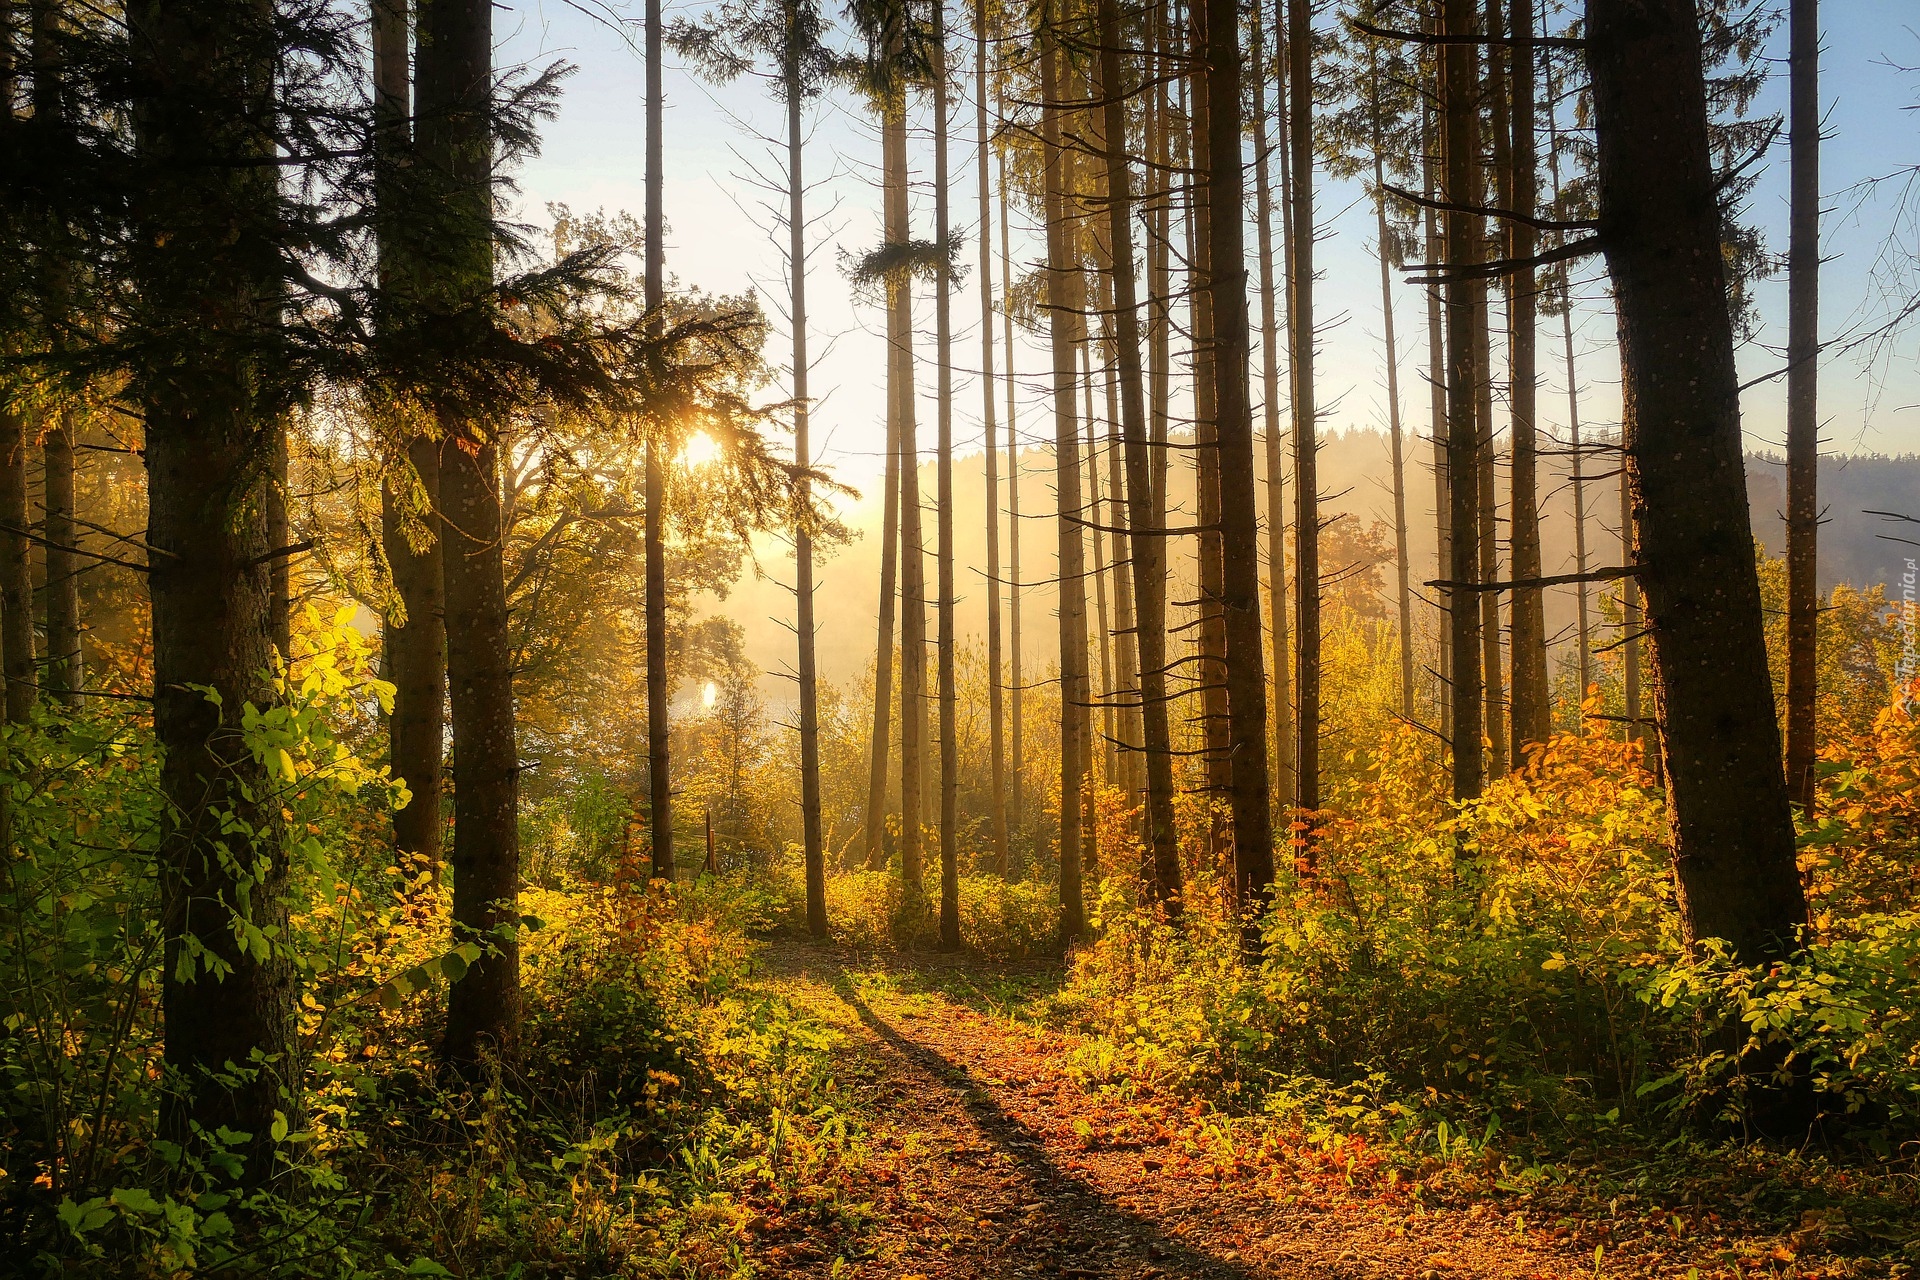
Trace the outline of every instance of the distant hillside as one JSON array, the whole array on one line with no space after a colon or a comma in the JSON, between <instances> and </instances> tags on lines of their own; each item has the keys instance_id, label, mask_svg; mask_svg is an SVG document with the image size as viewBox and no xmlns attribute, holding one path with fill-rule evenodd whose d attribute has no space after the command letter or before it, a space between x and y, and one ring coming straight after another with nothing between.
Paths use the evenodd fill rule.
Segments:
<instances>
[{"instance_id":1,"label":"distant hillside","mask_svg":"<svg viewBox=\"0 0 1920 1280\"><path fill-rule=\"evenodd\" d=\"M1822 529L1820 567L1823 586L1842 580L1864 585L1893 580L1914 549L1876 537L1893 526L1863 511L1881 509L1920 514L1920 458L1839 457L1822 460L1822 488L1829 521ZM855 680L872 659L879 548L876 483L842 511L855 541L834 551L819 571L821 672L831 681ZM1022 629L1026 660L1043 670L1058 646L1053 588L1052 461L1050 454L1034 448L1022 453L1021 526L1023 595ZM1390 452L1387 436L1369 430L1323 434L1319 464L1325 511L1367 521L1391 521ZM791 669L792 565L769 543L762 562L767 578L748 576L727 599L710 603L711 611L732 616L746 628L749 655L768 672ZM978 640L985 628L984 476L978 452L956 459L954 481L959 599L958 631L964 640ZM1548 574L1570 572L1575 565L1571 491L1565 454L1548 454L1541 461L1543 559ZM1421 438L1408 441L1408 511L1412 567L1416 582L1436 576L1432 445ZM1597 454L1587 469L1603 477L1586 483L1589 564L1598 568L1619 564L1617 462ZM1756 535L1776 555L1782 547L1783 471L1778 460L1754 455L1747 466ZM1557 642L1572 633L1576 594L1569 588L1547 593L1548 627ZM1178 515L1192 515L1190 454L1180 453L1173 469L1170 499ZM1194 595L1191 540L1182 539L1172 559L1173 599ZM924 469L922 493L935 491L931 464ZM1508 529L1504 514L1500 526L1503 558ZM1505 502L1505 460L1500 467L1501 501Z\"/></svg>"},{"instance_id":2,"label":"distant hillside","mask_svg":"<svg viewBox=\"0 0 1920 1280\"><path fill-rule=\"evenodd\" d=\"M1819 532L1819 576L1823 591L1842 581L1862 586L1896 581L1910 556L1920 556L1920 548L1890 540L1886 535L1916 540L1912 525L1903 531L1896 522L1866 512L1889 511L1920 517L1920 456L1893 457L1866 455L1822 458L1819 479L1825 522ZM1784 550L1785 468L1781 457L1750 454L1747 463L1749 497L1756 537L1776 556Z\"/></svg>"}]
</instances>

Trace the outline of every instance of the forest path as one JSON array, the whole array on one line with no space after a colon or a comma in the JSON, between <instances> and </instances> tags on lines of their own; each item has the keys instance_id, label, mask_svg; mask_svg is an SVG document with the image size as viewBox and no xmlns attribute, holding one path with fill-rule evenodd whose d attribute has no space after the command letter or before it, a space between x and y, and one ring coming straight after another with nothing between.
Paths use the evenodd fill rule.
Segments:
<instances>
[{"instance_id":1,"label":"forest path","mask_svg":"<svg viewBox=\"0 0 1920 1280\"><path fill-rule=\"evenodd\" d=\"M1167 1096L1099 1097L1068 1074L1074 1037L1015 1021L994 1008L993 975L944 956L880 959L782 940L764 955L770 977L794 1003L843 1033L836 1070L857 1101L869 1134L868 1188L875 1214L839 1275L910 1280L1052 1276L1081 1280L1250 1280L1254 1277L1314 1277L1318 1280L1591 1277L1597 1273L1592 1251L1489 1212L1486 1206L1421 1208L1408 1197L1354 1189L1337 1168L1296 1166L1280 1155L1221 1165L1194 1136L1202 1121ZM767 1275L831 1276L835 1251L817 1239L755 1249Z\"/></svg>"}]
</instances>

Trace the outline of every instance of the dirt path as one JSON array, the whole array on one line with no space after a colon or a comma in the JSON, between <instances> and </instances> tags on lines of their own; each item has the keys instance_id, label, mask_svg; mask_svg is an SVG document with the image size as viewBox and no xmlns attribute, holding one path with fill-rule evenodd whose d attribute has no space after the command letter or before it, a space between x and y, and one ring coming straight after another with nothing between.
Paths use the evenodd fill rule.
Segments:
<instances>
[{"instance_id":1,"label":"dirt path","mask_svg":"<svg viewBox=\"0 0 1920 1280\"><path fill-rule=\"evenodd\" d=\"M1181 1278L1235 1280L1265 1277L1361 1278L1590 1277L1596 1273L1592 1251L1476 1208L1432 1209L1348 1187L1344 1176L1270 1160L1221 1168L1215 1156L1196 1156L1192 1124L1171 1098L1098 1098L1079 1086L1063 1069L1072 1039L983 1014L913 982L876 981L846 955L782 943L767 956L771 972L796 1002L845 1031L843 1078L853 1085L871 1129L874 1216L845 1276L957 1280L961 1277ZM762 1261L772 1275L831 1275L834 1251L819 1241L764 1242Z\"/></svg>"}]
</instances>

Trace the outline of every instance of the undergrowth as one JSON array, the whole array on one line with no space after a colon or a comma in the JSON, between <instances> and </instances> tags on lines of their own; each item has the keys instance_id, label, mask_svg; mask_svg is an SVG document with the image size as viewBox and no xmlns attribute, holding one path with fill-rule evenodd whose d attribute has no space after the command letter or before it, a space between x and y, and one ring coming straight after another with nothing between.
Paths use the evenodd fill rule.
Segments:
<instances>
[{"instance_id":1,"label":"undergrowth","mask_svg":"<svg viewBox=\"0 0 1920 1280\"><path fill-rule=\"evenodd\" d=\"M138 718L91 711L3 727L10 844L0 902L0 1243L12 1274L55 1276L543 1276L726 1277L750 1274L748 1238L858 1226L862 1136L828 1067L833 1036L755 975L751 930L767 897L709 884L650 889L632 868L596 883L567 877L523 894L524 1043L517 1059L465 1080L444 1070L436 1053L446 983L467 961L451 944L448 890L435 868L392 865L386 816L395 794L352 753L379 688L350 629L314 624L285 694L309 736L288 742L286 811L298 837L298 900L284 946L304 976L293 1078L300 1090L274 1122L272 1171L242 1169L249 1134L211 1133L192 1153L161 1140L155 1124L168 1083L161 1063L156 852L163 807L151 732Z\"/></svg>"},{"instance_id":2,"label":"undergrowth","mask_svg":"<svg viewBox=\"0 0 1920 1280\"><path fill-rule=\"evenodd\" d=\"M1369 776L1335 798L1319 822L1312 857L1282 869L1258 964L1240 955L1240 927L1205 867L1192 867L1180 925L1138 905L1130 881L1104 882L1096 938L1077 951L1066 982L1029 1009L1083 1035L1071 1067L1088 1086L1127 1094L1160 1088L1195 1101L1190 1158L1221 1169L1280 1148L1355 1180L1420 1196L1504 1196L1551 1211L1611 1217L1618 1201L1672 1209L1733 1198L1728 1214L1772 1215L1779 1225L1817 1219L1870 1252L1920 1261L1913 1219L1920 1202L1920 915L1911 898L1920 838L1920 727L1899 707L1827 749L1818 819L1803 826L1801 862L1814 912L1803 950L1792 963L1742 969L1718 947L1683 948L1671 889L1662 795L1633 748L1597 735L1561 737L1475 804L1451 807L1442 778L1410 732L1395 733L1373 753ZM1810 1083L1821 1119L1796 1139L1756 1132L1747 1103L1783 1067Z\"/></svg>"}]
</instances>

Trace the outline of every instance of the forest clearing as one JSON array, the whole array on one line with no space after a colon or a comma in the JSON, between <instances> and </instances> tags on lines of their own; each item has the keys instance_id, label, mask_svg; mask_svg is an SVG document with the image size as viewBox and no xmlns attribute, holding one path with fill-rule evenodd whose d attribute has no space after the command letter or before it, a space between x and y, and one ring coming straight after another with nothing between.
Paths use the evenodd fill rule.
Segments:
<instances>
[{"instance_id":1,"label":"forest clearing","mask_svg":"<svg viewBox=\"0 0 1920 1280\"><path fill-rule=\"evenodd\" d=\"M0 1275L135 1278L1371 1280L1898 1280L1920 1263L1920 42L1891 0L552 0L0 0Z\"/></svg>"}]
</instances>

